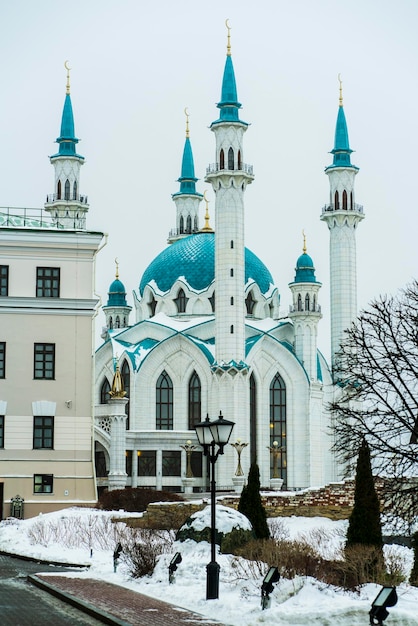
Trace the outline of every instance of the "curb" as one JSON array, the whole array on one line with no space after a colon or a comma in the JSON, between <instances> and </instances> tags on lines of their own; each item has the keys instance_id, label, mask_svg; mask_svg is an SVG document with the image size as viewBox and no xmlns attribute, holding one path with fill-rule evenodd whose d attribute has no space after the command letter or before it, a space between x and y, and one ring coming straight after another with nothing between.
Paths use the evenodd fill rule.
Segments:
<instances>
[{"instance_id":1,"label":"curb","mask_svg":"<svg viewBox=\"0 0 418 626\"><path fill-rule=\"evenodd\" d=\"M46 560L39 558L12 553L0 550L0 554L8 557L30 562L39 563L45 565L59 566L63 567L74 568L84 568L88 569L92 566L88 563L83 564L77 563L79 564L64 562Z\"/></svg>"}]
</instances>

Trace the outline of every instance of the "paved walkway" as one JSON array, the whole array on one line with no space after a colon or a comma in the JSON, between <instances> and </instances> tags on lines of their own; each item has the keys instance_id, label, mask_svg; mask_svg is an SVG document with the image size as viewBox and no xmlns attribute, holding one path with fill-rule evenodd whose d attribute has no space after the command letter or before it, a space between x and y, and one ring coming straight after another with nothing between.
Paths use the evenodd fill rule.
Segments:
<instances>
[{"instance_id":1,"label":"paved walkway","mask_svg":"<svg viewBox=\"0 0 418 626\"><path fill-rule=\"evenodd\" d=\"M67 602L76 606L104 623L119 626L179 626L183 625L192 626L200 626L204 624L212 626L221 626L221 624L203 616L113 584L93 579L83 579L61 576L44 576L38 574L29 578L30 582L39 586Z\"/></svg>"}]
</instances>

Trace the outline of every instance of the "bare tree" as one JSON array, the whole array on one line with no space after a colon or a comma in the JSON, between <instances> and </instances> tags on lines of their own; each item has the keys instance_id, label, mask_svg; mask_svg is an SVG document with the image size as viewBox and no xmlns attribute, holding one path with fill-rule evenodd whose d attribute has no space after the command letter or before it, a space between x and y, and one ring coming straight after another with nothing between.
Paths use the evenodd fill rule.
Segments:
<instances>
[{"instance_id":1,"label":"bare tree","mask_svg":"<svg viewBox=\"0 0 418 626\"><path fill-rule=\"evenodd\" d=\"M370 448L374 474L384 478L386 503L391 506L395 514L412 521L412 517L418 514L418 479L418 435L418 282L417 280L394 296L382 296L372 302L369 308L361 313L356 322L347 330L336 360L334 379L337 385L335 398L330 407L334 418L335 450L340 459L346 463L347 474L353 475L353 462L365 437Z\"/></svg>"}]
</instances>

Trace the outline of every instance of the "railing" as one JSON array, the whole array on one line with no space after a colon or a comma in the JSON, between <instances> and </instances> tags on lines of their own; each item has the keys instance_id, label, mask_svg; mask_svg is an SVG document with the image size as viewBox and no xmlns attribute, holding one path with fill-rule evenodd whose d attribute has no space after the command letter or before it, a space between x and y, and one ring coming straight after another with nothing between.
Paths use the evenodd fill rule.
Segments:
<instances>
[{"instance_id":1,"label":"railing","mask_svg":"<svg viewBox=\"0 0 418 626\"><path fill-rule=\"evenodd\" d=\"M169 231L169 237L176 237L180 235L184 235L185 236L193 234L199 232L198 229L194 229L190 230L191 229L185 229L181 230L176 228L174 228Z\"/></svg>"},{"instance_id":2,"label":"railing","mask_svg":"<svg viewBox=\"0 0 418 626\"><path fill-rule=\"evenodd\" d=\"M68 202L77 202L83 204L88 204L88 196L82 195L77 194L76 198L65 198L60 197L59 199L58 194L54 193L52 194L48 194L46 200L47 203L52 203L57 201Z\"/></svg>"},{"instance_id":3,"label":"railing","mask_svg":"<svg viewBox=\"0 0 418 626\"><path fill-rule=\"evenodd\" d=\"M19 228L19 227L34 228L79 229L85 229L85 217L84 212L81 217L73 217L75 218L52 216L49 211L44 209L13 207L0 207L0 227Z\"/></svg>"},{"instance_id":4,"label":"railing","mask_svg":"<svg viewBox=\"0 0 418 626\"><path fill-rule=\"evenodd\" d=\"M311 304L309 308L304 307L303 302L302 305L297 306L291 305L289 307L289 312L291 313L295 312L314 313L320 313L321 311L321 306L319 305L312 306Z\"/></svg>"},{"instance_id":5,"label":"railing","mask_svg":"<svg viewBox=\"0 0 418 626\"><path fill-rule=\"evenodd\" d=\"M356 203L351 207L347 205L347 207L344 207L340 204L336 206L333 202L332 204L325 205L322 209L322 214L327 213L325 212L344 211L353 211L361 213L364 213L364 209L362 205Z\"/></svg>"},{"instance_id":6,"label":"railing","mask_svg":"<svg viewBox=\"0 0 418 626\"><path fill-rule=\"evenodd\" d=\"M207 167L206 172L207 176L209 174L216 173L221 171L232 172L232 171L243 172L252 176L253 174L253 166L245 163L240 163L237 168L221 167L219 163L212 163Z\"/></svg>"}]
</instances>

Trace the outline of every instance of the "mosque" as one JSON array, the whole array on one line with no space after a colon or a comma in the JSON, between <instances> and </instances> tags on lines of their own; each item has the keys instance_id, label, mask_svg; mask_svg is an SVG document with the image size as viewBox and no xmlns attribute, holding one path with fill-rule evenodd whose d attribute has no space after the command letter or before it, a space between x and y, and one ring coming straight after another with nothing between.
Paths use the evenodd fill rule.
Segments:
<instances>
[{"instance_id":1,"label":"mosque","mask_svg":"<svg viewBox=\"0 0 418 626\"><path fill-rule=\"evenodd\" d=\"M103 311L106 322L95 362L95 449L98 486L112 489L135 485L180 491L205 490L208 486L207 464L197 441L193 427L207 416L215 420L219 414L235 423L231 441L217 465L218 489L240 489L251 462L258 462L262 487L298 489L338 480L341 475L332 451L333 438L327 406L335 392L331 370L317 346L317 331L321 318L320 294L321 284L316 277L314 264L304 241L303 251L296 262L294 281L289 284L293 302L287 315L279 313L280 296L266 265L244 245L244 202L246 187L254 181L253 167L245 161L244 136L249 124L241 119L228 28L227 51L217 118L209 125L215 139L215 161L207 166L205 179L215 194L215 228L211 228L206 197L197 190L188 118L178 191L171 195L176 207L176 227L169 232L168 245L147 267L134 294L135 322L130 322L131 309L117 269ZM332 164L325 170L330 182L330 198L321 215L330 232L331 301L331 350L334 359L344 331L356 317L356 227L363 217L363 208L355 203L354 182L358 168L352 164L340 82L340 96ZM204 226L200 225L198 208L203 199L206 203Z\"/></svg>"},{"instance_id":2,"label":"mosque","mask_svg":"<svg viewBox=\"0 0 418 626\"><path fill-rule=\"evenodd\" d=\"M207 166L205 180L215 195L214 225L212 229L206 197L198 190L188 120L178 189L172 196L176 209L176 226L169 231L168 244L147 267L134 291L134 312L128 302L118 268L101 311L93 289L95 270L104 243L103 233L87 230L88 198L81 192L80 173L85 158L78 152L70 90L69 70L57 152L49 158L54 170L54 192L48 195L43 210L0 208L0 520L16 507L27 516L80 504L94 505L99 490L141 486L190 493L208 490L208 464L196 437L195 426L207 417L212 420L222 417L235 423L232 437L216 466L217 489L241 491L251 463L258 462L262 487L295 490L339 480L342 474L334 456L331 418L327 406L338 390L331 373L344 331L356 317L356 230L365 213L355 201L355 179L358 169L352 162L341 90L331 164L325 169L330 185L329 198L320 218L328 226L330 237L330 277L331 365L327 363L317 346L321 286L305 241L289 287L293 301L286 315L280 309L280 294L265 263L244 246L244 199L247 186L254 181L253 167L245 159L244 138L249 124L241 119L228 27L227 51L216 118L210 125L215 141L214 162ZM93 324L101 315L104 322L102 343L95 353L92 366ZM201 201L205 214L202 226L199 218Z\"/></svg>"}]
</instances>

